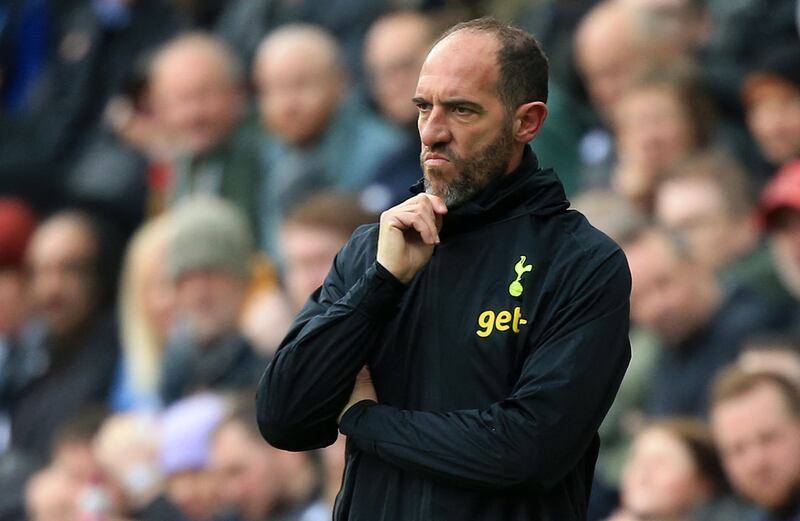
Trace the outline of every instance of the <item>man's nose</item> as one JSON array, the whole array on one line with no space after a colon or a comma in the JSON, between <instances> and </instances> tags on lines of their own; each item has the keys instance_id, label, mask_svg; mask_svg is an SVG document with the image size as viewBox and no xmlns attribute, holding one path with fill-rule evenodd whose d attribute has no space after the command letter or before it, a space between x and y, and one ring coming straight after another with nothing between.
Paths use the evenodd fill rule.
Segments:
<instances>
[{"instance_id":1,"label":"man's nose","mask_svg":"<svg viewBox=\"0 0 800 521\"><path fill-rule=\"evenodd\" d=\"M437 144L450 142L452 136L451 135L446 116L445 109L441 107L434 107L426 117L420 117L419 124L419 131L422 144L430 148Z\"/></svg>"}]
</instances>

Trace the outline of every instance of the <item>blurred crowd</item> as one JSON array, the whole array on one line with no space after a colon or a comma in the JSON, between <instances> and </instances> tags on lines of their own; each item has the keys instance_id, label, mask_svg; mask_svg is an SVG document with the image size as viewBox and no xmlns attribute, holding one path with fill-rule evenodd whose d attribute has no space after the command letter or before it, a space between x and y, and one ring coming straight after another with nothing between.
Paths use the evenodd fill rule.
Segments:
<instances>
[{"instance_id":1,"label":"blurred crowd","mask_svg":"<svg viewBox=\"0 0 800 521\"><path fill-rule=\"evenodd\" d=\"M335 255L356 228L403 199L421 176L414 93L420 64L439 32L457 21L491 14L535 33L550 57L550 116L532 145L542 165L556 169L576 209L624 248L632 271L632 361L616 402L601 429L602 446L592 487L591 521L800 521L800 1L780 0L6 0L0 11L0 521L312 521L329 519L345 464L344 439L318 452L290 453L272 448L262 440L255 422L254 387L298 311L323 280Z\"/></svg>"}]
</instances>

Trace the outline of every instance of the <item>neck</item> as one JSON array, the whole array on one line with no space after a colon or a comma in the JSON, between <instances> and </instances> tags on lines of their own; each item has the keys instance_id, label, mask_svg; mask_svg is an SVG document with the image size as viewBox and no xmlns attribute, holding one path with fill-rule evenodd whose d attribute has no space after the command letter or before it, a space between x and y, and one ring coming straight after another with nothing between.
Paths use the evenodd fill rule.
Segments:
<instances>
[{"instance_id":1,"label":"neck","mask_svg":"<svg viewBox=\"0 0 800 521\"><path fill-rule=\"evenodd\" d=\"M517 147L513 150L505 174L509 174L514 171L520 166L524 152L524 144L523 146Z\"/></svg>"}]
</instances>

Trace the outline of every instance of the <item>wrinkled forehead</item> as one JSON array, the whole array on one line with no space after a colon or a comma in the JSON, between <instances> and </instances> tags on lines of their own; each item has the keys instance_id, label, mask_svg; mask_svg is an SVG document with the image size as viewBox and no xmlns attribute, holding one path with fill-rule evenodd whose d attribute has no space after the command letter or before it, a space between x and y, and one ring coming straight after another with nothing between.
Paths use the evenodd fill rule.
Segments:
<instances>
[{"instance_id":1,"label":"wrinkled forehead","mask_svg":"<svg viewBox=\"0 0 800 521\"><path fill-rule=\"evenodd\" d=\"M495 94L499 73L499 65L497 59L499 45L494 35L465 30L452 34L436 44L428 54L421 69L417 90L419 94L428 95L464 96L471 94Z\"/></svg>"}]
</instances>

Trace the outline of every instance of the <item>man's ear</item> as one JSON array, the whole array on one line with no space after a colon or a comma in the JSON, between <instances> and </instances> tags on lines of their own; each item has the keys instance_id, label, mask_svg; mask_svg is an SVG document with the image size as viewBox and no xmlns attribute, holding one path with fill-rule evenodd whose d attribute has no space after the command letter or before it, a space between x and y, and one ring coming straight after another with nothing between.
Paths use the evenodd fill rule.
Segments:
<instances>
[{"instance_id":1,"label":"man's ear","mask_svg":"<svg viewBox=\"0 0 800 521\"><path fill-rule=\"evenodd\" d=\"M514 120L514 138L517 142L524 143L530 142L538 133L546 118L548 113L548 109L545 103L538 101L523 104L518 107L515 113Z\"/></svg>"}]
</instances>

